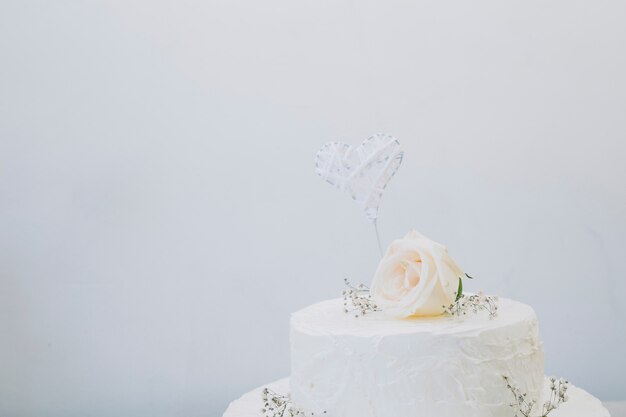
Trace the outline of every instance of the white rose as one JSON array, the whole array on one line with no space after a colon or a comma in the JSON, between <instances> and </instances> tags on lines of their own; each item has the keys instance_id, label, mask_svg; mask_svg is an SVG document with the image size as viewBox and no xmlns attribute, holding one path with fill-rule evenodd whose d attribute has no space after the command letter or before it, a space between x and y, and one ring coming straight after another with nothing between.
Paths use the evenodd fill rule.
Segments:
<instances>
[{"instance_id":1,"label":"white rose","mask_svg":"<svg viewBox=\"0 0 626 417\"><path fill-rule=\"evenodd\" d=\"M396 317L427 316L438 315L444 312L443 305L447 306L454 302L459 284L459 279L465 275L448 253L446 247L427 238L415 231L411 231L404 238L392 242L388 248L376 271L371 288L370 293L376 304L388 314Z\"/></svg>"}]
</instances>

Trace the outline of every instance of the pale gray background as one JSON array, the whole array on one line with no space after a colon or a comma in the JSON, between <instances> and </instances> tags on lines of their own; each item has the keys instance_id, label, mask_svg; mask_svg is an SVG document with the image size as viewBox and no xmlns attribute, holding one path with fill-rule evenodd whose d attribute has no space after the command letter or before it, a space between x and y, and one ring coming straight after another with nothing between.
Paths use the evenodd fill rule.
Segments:
<instances>
[{"instance_id":1,"label":"pale gray background","mask_svg":"<svg viewBox=\"0 0 626 417\"><path fill-rule=\"evenodd\" d=\"M381 232L385 243L414 228L447 245L458 262L477 279L469 286L522 300L536 307L545 344L547 373L565 376L605 400L625 399L626 242L626 4L622 1L419 1L277 0L255 1L118 1L102 2L0 2L0 416L219 416L230 400L253 387L288 374L288 313L340 292L344 275L368 283L378 260L372 229L353 203L313 175L313 155L323 142L339 139L356 144L373 132L394 133L405 149L405 162L388 188L381 210Z\"/></svg>"}]
</instances>

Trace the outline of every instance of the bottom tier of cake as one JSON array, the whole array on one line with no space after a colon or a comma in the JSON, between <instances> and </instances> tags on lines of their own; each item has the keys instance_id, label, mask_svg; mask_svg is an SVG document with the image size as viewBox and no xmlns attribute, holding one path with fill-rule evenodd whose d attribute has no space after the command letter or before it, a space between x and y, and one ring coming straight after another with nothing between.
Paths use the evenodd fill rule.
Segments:
<instances>
[{"instance_id":1,"label":"bottom tier of cake","mask_svg":"<svg viewBox=\"0 0 626 417\"><path fill-rule=\"evenodd\" d=\"M569 400L557 409L550 413L550 417L610 417L609 413L599 400L583 390L572 385L568 392ZM258 388L244 395L237 400L233 401L223 415L223 417L262 417L262 390L266 387L279 394L286 394L290 392L289 383L289 379L286 378ZM416 410L416 417L420 415ZM327 417L336 417L328 415ZM548 386L548 382L544 385Z\"/></svg>"}]
</instances>

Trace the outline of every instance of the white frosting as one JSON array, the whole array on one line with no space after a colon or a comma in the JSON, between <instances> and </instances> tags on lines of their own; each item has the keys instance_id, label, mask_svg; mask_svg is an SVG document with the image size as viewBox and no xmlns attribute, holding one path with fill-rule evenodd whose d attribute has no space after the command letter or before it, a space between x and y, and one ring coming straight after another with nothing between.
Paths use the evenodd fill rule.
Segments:
<instances>
[{"instance_id":1,"label":"white frosting","mask_svg":"<svg viewBox=\"0 0 626 417\"><path fill-rule=\"evenodd\" d=\"M596 398L579 388L571 386L568 392L569 400L550 414L550 417L610 417L609 413ZM262 417L261 406L261 392L264 387L268 387L278 393L285 394L289 392L290 388L289 379L287 378L265 385L249 392L231 403L222 417ZM513 414L510 409L508 416L511 417ZM413 415L418 416L419 409ZM456 417L465 417L464 413ZM327 414L323 416L336 417Z\"/></svg>"},{"instance_id":2,"label":"white frosting","mask_svg":"<svg viewBox=\"0 0 626 417\"><path fill-rule=\"evenodd\" d=\"M511 300L500 299L498 317L490 320L486 314L469 314L461 319L443 316L427 318L398 319L390 318L379 312L356 318L343 313L343 300L337 299L316 304L293 314L291 320L291 392L295 405L318 416L326 410L328 417L497 417L511 417L510 392L506 389L502 376L507 375L532 398L540 397L544 385L543 354L536 316L531 307Z\"/></svg>"}]
</instances>

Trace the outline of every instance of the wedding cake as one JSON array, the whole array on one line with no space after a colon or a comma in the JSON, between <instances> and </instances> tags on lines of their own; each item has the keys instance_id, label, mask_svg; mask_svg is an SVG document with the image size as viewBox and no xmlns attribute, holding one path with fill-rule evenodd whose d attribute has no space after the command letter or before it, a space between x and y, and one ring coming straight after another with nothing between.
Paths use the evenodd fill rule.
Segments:
<instances>
[{"instance_id":1,"label":"wedding cake","mask_svg":"<svg viewBox=\"0 0 626 417\"><path fill-rule=\"evenodd\" d=\"M508 299L464 292L464 285L472 278L457 265L444 246L412 230L405 236L392 242L384 253L374 276L371 288L363 284L353 285L347 280L343 297L318 303L293 313L290 323L291 377L256 389L230 404L223 417L289 417L293 416L362 417L548 417L609 417L608 413L597 399L561 378L545 378L543 348L536 315L530 306ZM334 143L321 149L327 154L318 157L318 167L323 166L322 172L333 176L331 183L349 192L356 201L363 201L367 216L375 220L382 190L397 168L401 155L397 141L387 135L377 135L356 149ZM369 182L354 183L354 173L360 169ZM373 164L379 169L374 174L365 171ZM373 196L368 187L376 191Z\"/></svg>"}]
</instances>

